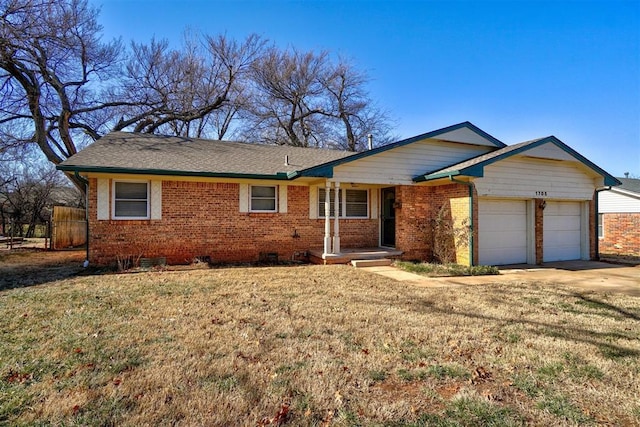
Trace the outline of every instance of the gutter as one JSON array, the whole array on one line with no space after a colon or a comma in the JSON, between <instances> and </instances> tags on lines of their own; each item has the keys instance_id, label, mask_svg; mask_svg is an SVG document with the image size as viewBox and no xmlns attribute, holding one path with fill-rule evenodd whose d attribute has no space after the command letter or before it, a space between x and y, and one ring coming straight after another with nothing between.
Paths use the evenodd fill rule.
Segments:
<instances>
[{"instance_id":1,"label":"gutter","mask_svg":"<svg viewBox=\"0 0 640 427\"><path fill-rule=\"evenodd\" d=\"M77 179L85 184L85 205L86 227L86 258L83 264L85 268L89 265L89 181L85 178L80 175L78 170L74 170L74 175Z\"/></svg>"},{"instance_id":2,"label":"gutter","mask_svg":"<svg viewBox=\"0 0 640 427\"><path fill-rule=\"evenodd\" d=\"M88 166L60 165L56 169L66 172L72 172L77 175L78 172L119 174L146 175L171 176L205 177L212 178L227 178L250 179L287 180L295 179L299 176L299 172L278 172L275 174L256 174L234 173L203 172L193 171L179 171L159 169L132 169L113 167L96 167Z\"/></svg>"},{"instance_id":3,"label":"gutter","mask_svg":"<svg viewBox=\"0 0 640 427\"><path fill-rule=\"evenodd\" d=\"M474 250L474 231L473 200L473 190L474 186L471 182L461 181L454 178L453 179L453 175L449 175L449 180L452 182L468 186L469 192L469 211L470 225L469 254L469 258L470 266L474 266Z\"/></svg>"},{"instance_id":4,"label":"gutter","mask_svg":"<svg viewBox=\"0 0 640 427\"><path fill-rule=\"evenodd\" d=\"M603 191L607 191L612 189L612 185L595 190L595 199L594 203L595 227L594 237L595 241L595 256L596 260L599 260L599 239L598 232L599 198L599 193Z\"/></svg>"}]
</instances>

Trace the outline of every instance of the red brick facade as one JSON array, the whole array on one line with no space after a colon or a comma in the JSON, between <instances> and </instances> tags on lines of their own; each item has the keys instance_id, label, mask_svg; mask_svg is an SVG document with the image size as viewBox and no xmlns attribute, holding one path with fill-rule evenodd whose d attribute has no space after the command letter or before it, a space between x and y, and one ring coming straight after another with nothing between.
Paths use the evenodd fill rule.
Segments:
<instances>
[{"instance_id":1,"label":"red brick facade","mask_svg":"<svg viewBox=\"0 0 640 427\"><path fill-rule=\"evenodd\" d=\"M603 237L599 239L599 252L600 256L614 255L619 256L640 256L640 213L603 213Z\"/></svg>"},{"instance_id":2,"label":"red brick facade","mask_svg":"<svg viewBox=\"0 0 640 427\"><path fill-rule=\"evenodd\" d=\"M464 218L468 217L468 202L469 190L466 185L458 184L452 184L435 187L419 186L396 186L396 200L398 207L396 211L396 249L403 251L403 258L410 260L423 260L432 261L434 257L434 248L433 219L437 217L443 205L448 207L447 220ZM462 199L467 200L458 209L451 199ZM451 246L451 250L455 251L453 239L452 241L443 243ZM474 258L477 258L477 245L474 245ZM474 218L477 218L477 206L474 206ZM468 247L462 250L468 251ZM477 219L473 222L477 223Z\"/></svg>"},{"instance_id":3,"label":"red brick facade","mask_svg":"<svg viewBox=\"0 0 640 427\"><path fill-rule=\"evenodd\" d=\"M206 256L213 262L246 262L259 261L261 254L277 253L280 260L290 260L295 254L322 247L324 234L324 219L309 219L309 186L289 185L287 191L287 213L244 213L240 211L240 185L236 183L173 181L162 181L162 219L152 220L97 220L97 179L90 179L89 206L90 262L99 265L114 264L119 257L149 258L164 257L169 264L184 264ZM403 252L402 259L436 261L443 246L453 251L456 263L468 264L470 242L460 244L451 237L436 236L433 230L434 220L440 215L454 221L469 220L469 186L462 184L455 183L441 186L396 186L396 249ZM605 236L609 238L599 244L601 253L614 249L614 253L624 253L634 246L640 247L640 214L634 217L605 219ZM377 247L379 243L380 219L340 219L341 248ZM543 259L543 199L535 199L535 258L539 265ZM473 188L473 264L478 263L478 197ZM592 201L589 223L591 236L595 234L594 205ZM595 239L590 238L591 259L595 256ZM435 251L436 239L440 249ZM615 249L614 243L623 246Z\"/></svg>"},{"instance_id":4,"label":"red brick facade","mask_svg":"<svg viewBox=\"0 0 640 427\"><path fill-rule=\"evenodd\" d=\"M162 220L97 220L96 179L91 179L89 208L90 260L93 264L104 265L114 263L118 257L128 256L141 257L165 257L169 264L183 264L192 262L196 257L210 257L212 262L243 262L258 261L261 253L277 253L280 260L291 259L295 252L304 252L312 248L323 247L324 219L309 219L309 186L288 186L287 213L241 213L239 203L239 184L229 183L203 182L162 181ZM378 246L378 219L340 219L340 230L342 248Z\"/></svg>"}]
</instances>

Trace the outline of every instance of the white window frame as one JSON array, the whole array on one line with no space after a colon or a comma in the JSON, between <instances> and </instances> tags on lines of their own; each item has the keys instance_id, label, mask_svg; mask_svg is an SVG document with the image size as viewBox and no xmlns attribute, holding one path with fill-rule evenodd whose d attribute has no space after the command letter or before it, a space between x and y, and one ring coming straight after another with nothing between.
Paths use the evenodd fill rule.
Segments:
<instances>
[{"instance_id":1,"label":"white window frame","mask_svg":"<svg viewBox=\"0 0 640 427\"><path fill-rule=\"evenodd\" d=\"M279 194L279 189L277 185L249 185L249 212L264 213L278 213L279 202L278 198ZM252 189L255 187L265 187L274 189L274 210L265 210L253 209L253 202L254 198L252 194ZM255 199L264 200L268 199L271 200L272 198L261 197Z\"/></svg>"},{"instance_id":2,"label":"white window frame","mask_svg":"<svg viewBox=\"0 0 640 427\"><path fill-rule=\"evenodd\" d=\"M339 219L370 219L370 193L369 189L353 188L339 188L339 205L338 209L340 213ZM367 211L365 216L346 216L346 191L362 191L366 192L367 198L366 205ZM326 191L325 187L318 187L317 208L318 206L318 218L325 218L324 202L321 203L321 195L324 196ZM332 204L334 200L334 193L336 189L332 187L330 194L330 200ZM335 211L333 216L332 214L329 218L335 218Z\"/></svg>"},{"instance_id":3,"label":"white window frame","mask_svg":"<svg viewBox=\"0 0 640 427\"><path fill-rule=\"evenodd\" d=\"M597 225L596 223L598 238L603 240L604 236L604 214L599 212L598 216Z\"/></svg>"},{"instance_id":4,"label":"white window frame","mask_svg":"<svg viewBox=\"0 0 640 427\"><path fill-rule=\"evenodd\" d=\"M145 220L150 219L151 211L150 195L151 187L150 181L146 180L131 180L121 179L115 180L115 178L112 182L112 207L111 211L113 219L118 220ZM116 183L142 183L146 184L146 216L139 216L135 217L131 216L116 216L116 202L120 199L116 199Z\"/></svg>"}]
</instances>

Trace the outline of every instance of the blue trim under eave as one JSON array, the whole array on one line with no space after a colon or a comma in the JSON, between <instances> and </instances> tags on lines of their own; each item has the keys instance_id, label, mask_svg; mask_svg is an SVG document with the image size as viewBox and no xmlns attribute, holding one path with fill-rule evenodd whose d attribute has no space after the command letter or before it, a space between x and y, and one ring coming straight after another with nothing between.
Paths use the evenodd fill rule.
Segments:
<instances>
[{"instance_id":1,"label":"blue trim under eave","mask_svg":"<svg viewBox=\"0 0 640 427\"><path fill-rule=\"evenodd\" d=\"M299 172L299 176L333 178L333 168L339 165L363 158L423 140L437 137L437 136L463 128L467 128L496 145L497 149L507 147L504 143L467 121L419 135L390 144L354 154L343 158L305 169Z\"/></svg>"},{"instance_id":2,"label":"blue trim under eave","mask_svg":"<svg viewBox=\"0 0 640 427\"><path fill-rule=\"evenodd\" d=\"M418 176L413 179L414 182L423 182L443 178L443 177L460 175L474 177L480 177L484 176L484 167L504 159L550 142L578 160L586 166L596 172L603 177L605 186L617 186L622 184L620 181L590 161L554 136L550 136L534 141L529 144L525 144L518 148L506 152L468 167L446 172L437 172Z\"/></svg>"}]
</instances>

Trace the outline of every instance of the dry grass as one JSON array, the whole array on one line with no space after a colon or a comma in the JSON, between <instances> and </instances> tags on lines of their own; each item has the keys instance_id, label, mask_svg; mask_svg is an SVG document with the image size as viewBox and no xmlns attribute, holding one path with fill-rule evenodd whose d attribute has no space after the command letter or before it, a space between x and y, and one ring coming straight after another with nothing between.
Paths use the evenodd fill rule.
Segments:
<instances>
[{"instance_id":1,"label":"dry grass","mask_svg":"<svg viewBox=\"0 0 640 427\"><path fill-rule=\"evenodd\" d=\"M640 374L640 299L621 295L587 294L529 283L448 289L412 287L344 266L309 266L281 268L246 268L73 277L26 288L0 291L0 424L131 425L317 425L570 425L581 424L640 425L638 386Z\"/></svg>"}]
</instances>

